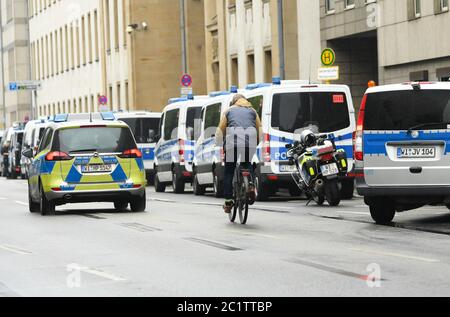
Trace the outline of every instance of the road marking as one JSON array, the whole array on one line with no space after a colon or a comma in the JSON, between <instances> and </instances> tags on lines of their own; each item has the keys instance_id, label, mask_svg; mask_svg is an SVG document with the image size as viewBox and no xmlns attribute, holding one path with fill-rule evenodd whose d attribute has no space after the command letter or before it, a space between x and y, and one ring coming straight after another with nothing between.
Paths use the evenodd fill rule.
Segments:
<instances>
[{"instance_id":1,"label":"road marking","mask_svg":"<svg viewBox=\"0 0 450 317\"><path fill-rule=\"evenodd\" d=\"M430 263L436 263L440 262L439 260L421 257L406 255L401 254L397 253L387 252L378 251L362 249L354 248L351 249L351 251L361 252L370 254L388 256L401 258L406 259L415 260Z\"/></svg>"},{"instance_id":2,"label":"road marking","mask_svg":"<svg viewBox=\"0 0 450 317\"><path fill-rule=\"evenodd\" d=\"M120 224L120 226L131 229L141 232L151 232L162 231L162 229L154 227L152 227L137 223L122 223L124 224Z\"/></svg>"},{"instance_id":3,"label":"road marking","mask_svg":"<svg viewBox=\"0 0 450 317\"><path fill-rule=\"evenodd\" d=\"M16 247L5 245L0 245L0 249L2 249L16 254L23 255L28 255L32 254L31 252L24 250L20 249Z\"/></svg>"},{"instance_id":4,"label":"road marking","mask_svg":"<svg viewBox=\"0 0 450 317\"><path fill-rule=\"evenodd\" d=\"M79 215L87 218L88 218L100 220L104 220L107 219L107 218L96 215L88 214L81 214Z\"/></svg>"},{"instance_id":5,"label":"road marking","mask_svg":"<svg viewBox=\"0 0 450 317\"><path fill-rule=\"evenodd\" d=\"M1 197L0 196L0 200L7 200L7 198Z\"/></svg>"},{"instance_id":6,"label":"road marking","mask_svg":"<svg viewBox=\"0 0 450 317\"><path fill-rule=\"evenodd\" d=\"M19 201L15 201L15 203L23 206L28 206L28 203L23 202Z\"/></svg>"},{"instance_id":7,"label":"road marking","mask_svg":"<svg viewBox=\"0 0 450 317\"><path fill-rule=\"evenodd\" d=\"M221 243L203 239L195 238L185 238L185 240L198 243L209 246L225 250L230 251L241 251L242 249L227 245Z\"/></svg>"},{"instance_id":8,"label":"road marking","mask_svg":"<svg viewBox=\"0 0 450 317\"><path fill-rule=\"evenodd\" d=\"M93 269L86 267L80 267L79 269L81 272L93 275L106 279L111 280L115 282L121 282L126 281L126 279L112 275L113 274L108 273L98 270Z\"/></svg>"},{"instance_id":9,"label":"road marking","mask_svg":"<svg viewBox=\"0 0 450 317\"><path fill-rule=\"evenodd\" d=\"M337 210L338 213L350 214L359 215L367 216L369 214L364 212L359 212L343 211Z\"/></svg>"},{"instance_id":10,"label":"road marking","mask_svg":"<svg viewBox=\"0 0 450 317\"><path fill-rule=\"evenodd\" d=\"M234 234L238 234L246 236L251 236L267 238L272 239L276 239L278 240L283 239L283 238L270 235L261 234L257 233L252 233L244 232L233 230L225 230L225 232Z\"/></svg>"},{"instance_id":11,"label":"road marking","mask_svg":"<svg viewBox=\"0 0 450 317\"><path fill-rule=\"evenodd\" d=\"M355 278L359 280L367 281L367 276L360 274L344 270L338 268L316 263L303 260L295 259L294 260L290 260L286 261L288 262L305 266L326 272L332 273L348 277ZM387 281L383 279L382 279L382 281Z\"/></svg>"}]
</instances>

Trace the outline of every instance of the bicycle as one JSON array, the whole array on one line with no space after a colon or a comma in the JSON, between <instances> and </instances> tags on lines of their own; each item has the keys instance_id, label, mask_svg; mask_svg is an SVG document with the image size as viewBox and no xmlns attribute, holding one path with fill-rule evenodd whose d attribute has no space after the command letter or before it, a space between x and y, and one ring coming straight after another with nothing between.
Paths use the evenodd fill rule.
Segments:
<instances>
[{"instance_id":1,"label":"bicycle","mask_svg":"<svg viewBox=\"0 0 450 317\"><path fill-rule=\"evenodd\" d=\"M250 202L250 197L249 197L251 182L251 171L243 168L240 163L236 168L234 177L233 182L233 191L234 205L229 215L230 220L233 224L236 220L238 212L239 214L239 218L242 225L246 225L248 218L248 214Z\"/></svg>"}]
</instances>

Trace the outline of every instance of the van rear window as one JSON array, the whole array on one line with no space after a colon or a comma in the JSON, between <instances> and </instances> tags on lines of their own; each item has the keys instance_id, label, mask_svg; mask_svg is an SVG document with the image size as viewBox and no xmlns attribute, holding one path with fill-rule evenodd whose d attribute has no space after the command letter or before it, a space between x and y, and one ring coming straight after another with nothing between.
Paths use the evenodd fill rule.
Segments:
<instances>
[{"instance_id":1,"label":"van rear window","mask_svg":"<svg viewBox=\"0 0 450 317\"><path fill-rule=\"evenodd\" d=\"M272 114L272 127L284 132L293 133L304 128L311 128L315 127L316 132L323 133L336 131L344 129L350 126L350 118L346 94L342 92L305 92L303 93L283 93L274 95L273 99Z\"/></svg>"},{"instance_id":2,"label":"van rear window","mask_svg":"<svg viewBox=\"0 0 450 317\"><path fill-rule=\"evenodd\" d=\"M368 94L366 103L364 129L367 130L407 130L415 126L426 124L433 124L432 126L423 128L432 129L447 129L447 123L450 124L450 90L422 90L418 91L409 90L405 91L397 91L374 93ZM443 123L440 125L436 123Z\"/></svg>"}]
</instances>

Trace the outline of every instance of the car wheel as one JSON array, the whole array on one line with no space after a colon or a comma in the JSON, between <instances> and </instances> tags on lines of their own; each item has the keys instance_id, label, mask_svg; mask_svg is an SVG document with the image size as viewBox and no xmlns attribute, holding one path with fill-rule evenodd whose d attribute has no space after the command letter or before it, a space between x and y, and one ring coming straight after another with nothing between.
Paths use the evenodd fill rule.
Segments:
<instances>
[{"instance_id":1,"label":"car wheel","mask_svg":"<svg viewBox=\"0 0 450 317\"><path fill-rule=\"evenodd\" d=\"M216 172L214 172L213 175L213 184L214 196L217 198L223 198L224 196L224 187L223 182L220 182L219 178Z\"/></svg>"},{"instance_id":2,"label":"car wheel","mask_svg":"<svg viewBox=\"0 0 450 317\"><path fill-rule=\"evenodd\" d=\"M143 196L140 196L132 199L130 203L131 211L134 212L144 212L146 209L146 195L144 192Z\"/></svg>"},{"instance_id":3,"label":"car wheel","mask_svg":"<svg viewBox=\"0 0 450 317\"><path fill-rule=\"evenodd\" d=\"M114 207L117 212L122 212L126 211L128 206L128 202L122 201L117 201L119 202L114 202Z\"/></svg>"},{"instance_id":4,"label":"car wheel","mask_svg":"<svg viewBox=\"0 0 450 317\"><path fill-rule=\"evenodd\" d=\"M40 204L38 203L33 202L32 198L30 185L28 185L28 195L29 207L29 211L32 213L36 213L40 211Z\"/></svg>"},{"instance_id":5,"label":"car wheel","mask_svg":"<svg viewBox=\"0 0 450 317\"><path fill-rule=\"evenodd\" d=\"M50 201L46 198L45 193L43 189L42 185L40 185L40 211L42 216L44 216L55 212L55 204Z\"/></svg>"},{"instance_id":6,"label":"car wheel","mask_svg":"<svg viewBox=\"0 0 450 317\"><path fill-rule=\"evenodd\" d=\"M373 219L377 224L381 225L385 225L389 224L393 221L396 212L394 203L388 199L378 198L372 200L369 205L371 215Z\"/></svg>"},{"instance_id":7,"label":"car wheel","mask_svg":"<svg viewBox=\"0 0 450 317\"><path fill-rule=\"evenodd\" d=\"M254 184L257 191L257 201L261 202L268 201L270 196L270 189L268 185L263 183L262 183L260 174L255 177L255 184Z\"/></svg>"},{"instance_id":8,"label":"car wheel","mask_svg":"<svg viewBox=\"0 0 450 317\"><path fill-rule=\"evenodd\" d=\"M195 173L193 184L193 189L194 195L198 196L202 196L205 195L206 189L206 187L199 184L198 179L197 173L196 175Z\"/></svg>"},{"instance_id":9,"label":"car wheel","mask_svg":"<svg viewBox=\"0 0 450 317\"><path fill-rule=\"evenodd\" d=\"M176 170L175 169L172 173L172 183L173 189L176 194L181 194L185 192L185 183L178 174Z\"/></svg>"},{"instance_id":10,"label":"car wheel","mask_svg":"<svg viewBox=\"0 0 450 317\"><path fill-rule=\"evenodd\" d=\"M289 187L289 192L292 198L293 197L300 197L302 195L303 191L299 188L298 187L297 185L292 185L294 186Z\"/></svg>"},{"instance_id":11,"label":"car wheel","mask_svg":"<svg viewBox=\"0 0 450 317\"><path fill-rule=\"evenodd\" d=\"M160 182L159 178L158 173L156 173L154 179L155 192L160 193L164 193L166 189L166 185Z\"/></svg>"}]
</instances>

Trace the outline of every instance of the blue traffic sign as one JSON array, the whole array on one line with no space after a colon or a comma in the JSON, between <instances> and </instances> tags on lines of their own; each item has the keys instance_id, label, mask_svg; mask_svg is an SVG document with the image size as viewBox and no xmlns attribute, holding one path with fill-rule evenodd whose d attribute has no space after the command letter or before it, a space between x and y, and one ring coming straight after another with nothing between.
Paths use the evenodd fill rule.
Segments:
<instances>
[{"instance_id":1,"label":"blue traffic sign","mask_svg":"<svg viewBox=\"0 0 450 317\"><path fill-rule=\"evenodd\" d=\"M18 86L17 83L13 82L9 84L9 90L12 91L16 91L18 90Z\"/></svg>"}]
</instances>

